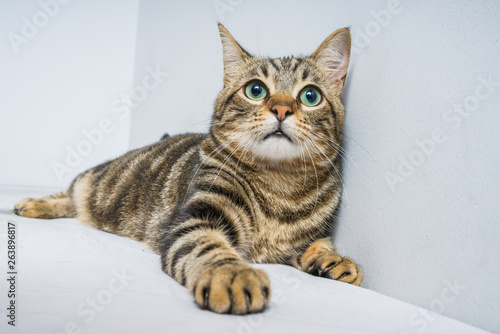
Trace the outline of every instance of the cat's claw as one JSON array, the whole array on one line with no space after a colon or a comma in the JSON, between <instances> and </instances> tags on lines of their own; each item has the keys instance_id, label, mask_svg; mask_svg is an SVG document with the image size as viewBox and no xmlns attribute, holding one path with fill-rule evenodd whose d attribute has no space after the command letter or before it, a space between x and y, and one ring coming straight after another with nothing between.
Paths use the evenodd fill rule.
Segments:
<instances>
[{"instance_id":1,"label":"cat's claw","mask_svg":"<svg viewBox=\"0 0 500 334\"><path fill-rule=\"evenodd\" d=\"M244 264L227 264L214 269L212 268L206 270L201 276L195 284L192 292L196 302L201 308L210 310L218 313L245 314L258 312L262 311L270 300L270 283L266 273L262 270L256 269Z\"/></svg>"},{"instance_id":2,"label":"cat's claw","mask_svg":"<svg viewBox=\"0 0 500 334\"><path fill-rule=\"evenodd\" d=\"M45 203L45 201L41 199L31 198L27 198L22 200L15 204L13 210L16 215L32 218L38 218L43 216L42 208Z\"/></svg>"},{"instance_id":3,"label":"cat's claw","mask_svg":"<svg viewBox=\"0 0 500 334\"><path fill-rule=\"evenodd\" d=\"M313 275L332 279L352 284L358 286L361 284L363 277L363 273L359 265L358 265L351 259L347 257L341 257L335 253L330 254L324 254L313 260L313 262L307 267L306 272Z\"/></svg>"}]
</instances>

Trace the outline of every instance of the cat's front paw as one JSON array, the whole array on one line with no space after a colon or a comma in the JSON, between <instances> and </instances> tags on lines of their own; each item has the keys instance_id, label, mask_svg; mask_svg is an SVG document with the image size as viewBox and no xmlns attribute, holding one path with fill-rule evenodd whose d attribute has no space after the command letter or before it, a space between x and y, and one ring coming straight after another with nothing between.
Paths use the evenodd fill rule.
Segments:
<instances>
[{"instance_id":1,"label":"cat's front paw","mask_svg":"<svg viewBox=\"0 0 500 334\"><path fill-rule=\"evenodd\" d=\"M32 218L44 218L48 216L47 212L47 204L45 200L36 198L26 198L16 203L13 209L14 213L21 216Z\"/></svg>"},{"instance_id":2,"label":"cat's front paw","mask_svg":"<svg viewBox=\"0 0 500 334\"><path fill-rule=\"evenodd\" d=\"M228 264L215 268L209 268L203 273L195 284L192 292L196 302L201 308L210 310L219 313L242 314L252 313L262 311L270 299L270 283L267 275L263 270L256 269L244 264Z\"/></svg>"},{"instance_id":3,"label":"cat's front paw","mask_svg":"<svg viewBox=\"0 0 500 334\"><path fill-rule=\"evenodd\" d=\"M304 271L310 274L317 276L324 277L348 283L358 286L361 284L363 277L363 273L359 265L358 265L351 259L347 257L342 257L336 253L327 253L311 259L307 263L303 263Z\"/></svg>"}]
</instances>

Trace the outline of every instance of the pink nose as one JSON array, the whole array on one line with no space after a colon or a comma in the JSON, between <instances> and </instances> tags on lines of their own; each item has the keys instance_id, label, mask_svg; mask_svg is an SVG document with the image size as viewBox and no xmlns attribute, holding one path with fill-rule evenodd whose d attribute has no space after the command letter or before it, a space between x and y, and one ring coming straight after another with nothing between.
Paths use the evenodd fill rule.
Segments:
<instances>
[{"instance_id":1,"label":"pink nose","mask_svg":"<svg viewBox=\"0 0 500 334\"><path fill-rule=\"evenodd\" d=\"M287 104L283 104L277 103L270 108L270 112L273 113L280 122L284 120L289 116L293 114L293 112L291 106Z\"/></svg>"}]
</instances>

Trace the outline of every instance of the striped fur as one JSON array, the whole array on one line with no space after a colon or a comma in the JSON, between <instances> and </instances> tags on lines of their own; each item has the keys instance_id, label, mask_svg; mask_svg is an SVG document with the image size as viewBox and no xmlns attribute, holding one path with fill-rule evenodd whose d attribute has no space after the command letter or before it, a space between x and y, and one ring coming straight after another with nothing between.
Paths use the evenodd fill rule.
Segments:
<instances>
[{"instance_id":1,"label":"striped fur","mask_svg":"<svg viewBox=\"0 0 500 334\"><path fill-rule=\"evenodd\" d=\"M79 175L67 191L40 199L26 199L16 204L14 211L19 215L42 218L76 217L82 222L102 230L144 242L161 255L162 269L190 290L199 306L221 313L243 314L262 310L270 299L270 286L266 273L248 266L247 262L291 264L308 273L360 285L363 272L353 261L336 253L329 238L331 226L340 198L341 189L340 164L344 108L340 98L349 59L350 36L346 28L334 32L310 57L262 58L253 57L238 45L224 27L219 26L223 46L224 86L216 100L211 128L208 134L185 134L171 137L167 135L158 142L102 164ZM299 97L301 90L310 86L316 87L323 98L317 106L307 107ZM248 83L257 80L267 88L267 96L258 102L250 99L245 90Z\"/></svg>"}]
</instances>

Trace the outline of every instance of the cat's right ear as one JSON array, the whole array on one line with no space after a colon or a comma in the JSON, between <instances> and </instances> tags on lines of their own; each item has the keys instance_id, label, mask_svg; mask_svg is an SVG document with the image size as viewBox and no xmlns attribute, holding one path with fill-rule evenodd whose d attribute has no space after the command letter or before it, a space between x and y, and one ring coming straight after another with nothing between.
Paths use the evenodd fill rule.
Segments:
<instances>
[{"instance_id":1,"label":"cat's right ear","mask_svg":"<svg viewBox=\"0 0 500 334\"><path fill-rule=\"evenodd\" d=\"M247 58L252 56L247 52L238 44L227 30L221 23L218 26L222 44L222 48L224 68L224 74L223 79L225 84L230 83L235 77L240 70L244 63Z\"/></svg>"},{"instance_id":2,"label":"cat's right ear","mask_svg":"<svg viewBox=\"0 0 500 334\"><path fill-rule=\"evenodd\" d=\"M341 88L343 87L347 73L347 69L349 64L351 44L351 38L349 30L347 28L343 28L336 31L326 38L326 39L311 56L322 68L326 70L331 80L335 83L339 83Z\"/></svg>"}]
</instances>

